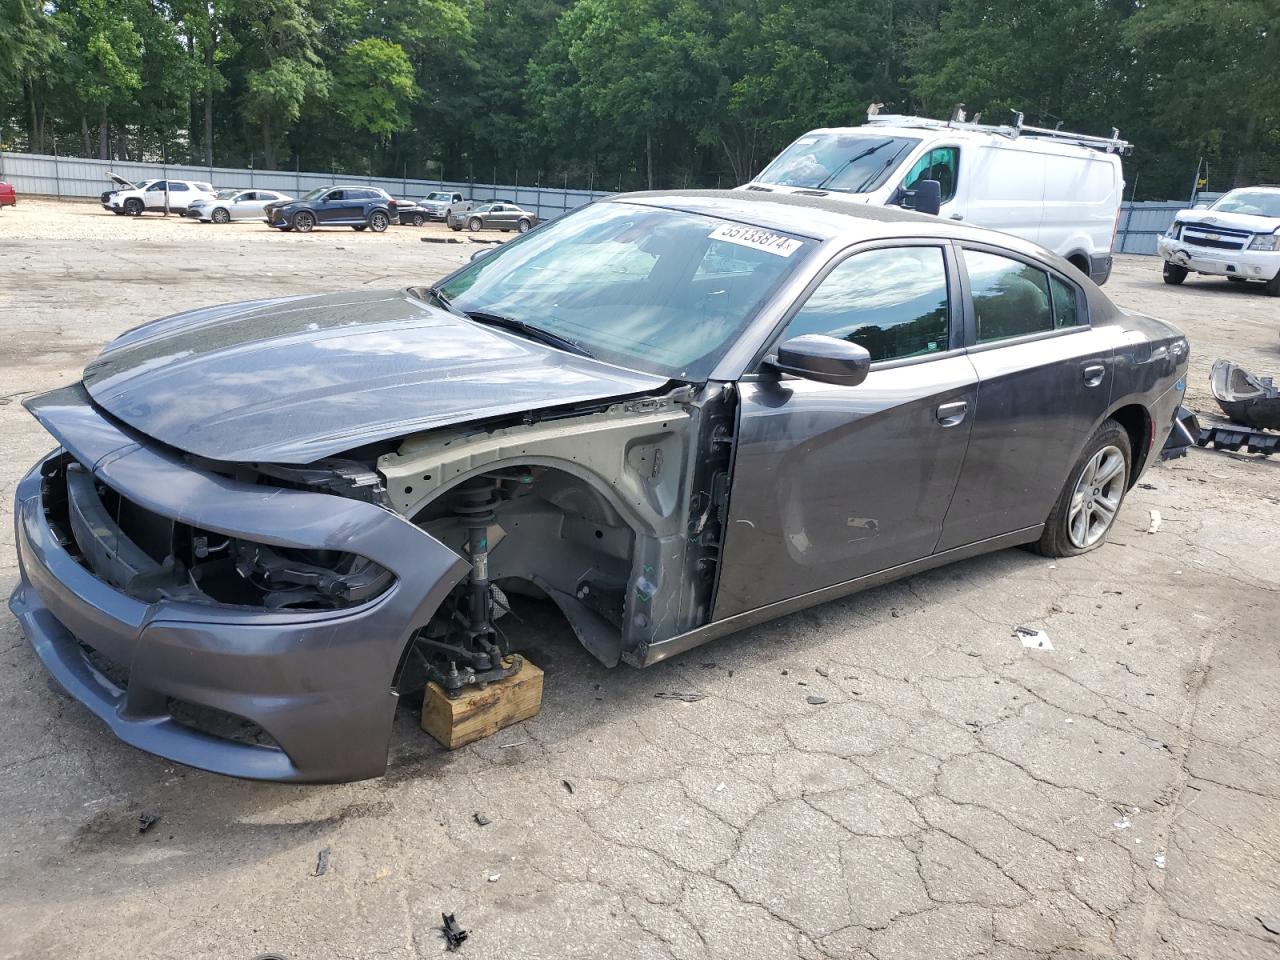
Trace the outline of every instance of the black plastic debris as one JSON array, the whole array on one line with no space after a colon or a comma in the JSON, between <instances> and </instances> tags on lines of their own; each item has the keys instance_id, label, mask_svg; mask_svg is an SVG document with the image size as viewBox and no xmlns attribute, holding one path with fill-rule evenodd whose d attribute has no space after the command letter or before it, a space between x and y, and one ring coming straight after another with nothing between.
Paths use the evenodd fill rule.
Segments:
<instances>
[{"instance_id":1,"label":"black plastic debris","mask_svg":"<svg viewBox=\"0 0 1280 960\"><path fill-rule=\"evenodd\" d=\"M137 821L138 834L143 834L150 830L158 820L158 816L144 812L139 814Z\"/></svg>"},{"instance_id":2,"label":"black plastic debris","mask_svg":"<svg viewBox=\"0 0 1280 960\"><path fill-rule=\"evenodd\" d=\"M1217 360L1211 369L1210 378L1211 391L1226 415L1235 423L1255 428L1280 430L1280 391L1271 377L1256 377L1230 361Z\"/></svg>"},{"instance_id":3,"label":"black plastic debris","mask_svg":"<svg viewBox=\"0 0 1280 960\"><path fill-rule=\"evenodd\" d=\"M561 781L562 786L566 789L569 794L572 795L575 793L575 787L570 781L566 780Z\"/></svg>"},{"instance_id":4,"label":"black plastic debris","mask_svg":"<svg viewBox=\"0 0 1280 960\"><path fill-rule=\"evenodd\" d=\"M1258 454L1265 456L1280 452L1280 434L1269 433L1263 430L1247 428L1221 422L1201 428L1197 443L1201 447L1211 446L1215 449Z\"/></svg>"},{"instance_id":5,"label":"black plastic debris","mask_svg":"<svg viewBox=\"0 0 1280 960\"><path fill-rule=\"evenodd\" d=\"M677 700L685 702L696 702L705 698L705 694L693 692L659 692L654 694L655 698L673 700Z\"/></svg>"},{"instance_id":6,"label":"black plastic debris","mask_svg":"<svg viewBox=\"0 0 1280 960\"><path fill-rule=\"evenodd\" d=\"M476 824L482 827L488 825L492 822L490 818L479 812L472 814Z\"/></svg>"},{"instance_id":7,"label":"black plastic debris","mask_svg":"<svg viewBox=\"0 0 1280 960\"><path fill-rule=\"evenodd\" d=\"M442 914L442 931L449 950L457 950L468 938L469 934L458 923L454 914Z\"/></svg>"},{"instance_id":8,"label":"black plastic debris","mask_svg":"<svg viewBox=\"0 0 1280 960\"><path fill-rule=\"evenodd\" d=\"M1201 429L1195 413L1185 407L1179 406L1172 427L1159 454L1161 460L1175 459L1186 455L1190 446L1198 443Z\"/></svg>"},{"instance_id":9,"label":"black plastic debris","mask_svg":"<svg viewBox=\"0 0 1280 960\"><path fill-rule=\"evenodd\" d=\"M822 697L813 695L806 696L806 703L813 705L822 705L828 703L828 700Z\"/></svg>"},{"instance_id":10,"label":"black plastic debris","mask_svg":"<svg viewBox=\"0 0 1280 960\"><path fill-rule=\"evenodd\" d=\"M325 847L318 851L316 862L313 871L313 876L319 877L323 875L327 872L331 851L331 847Z\"/></svg>"}]
</instances>

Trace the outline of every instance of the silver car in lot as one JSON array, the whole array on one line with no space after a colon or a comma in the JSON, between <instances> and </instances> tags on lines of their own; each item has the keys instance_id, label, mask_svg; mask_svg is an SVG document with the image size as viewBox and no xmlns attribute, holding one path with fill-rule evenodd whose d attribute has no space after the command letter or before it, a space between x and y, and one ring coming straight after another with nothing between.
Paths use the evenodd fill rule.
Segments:
<instances>
[{"instance_id":1,"label":"silver car in lot","mask_svg":"<svg viewBox=\"0 0 1280 960\"><path fill-rule=\"evenodd\" d=\"M266 220L265 208L268 203L290 201L293 197L277 191L258 189L233 189L219 191L212 199L199 199L192 202L187 210L186 216L206 222L222 224L238 220Z\"/></svg>"},{"instance_id":2,"label":"silver car in lot","mask_svg":"<svg viewBox=\"0 0 1280 960\"><path fill-rule=\"evenodd\" d=\"M517 231L524 234L538 224L539 219L535 213L528 211L509 201L490 201L477 204L469 209L451 209L447 216L448 226L455 231L467 230L475 232L485 229L493 229L505 232Z\"/></svg>"},{"instance_id":3,"label":"silver car in lot","mask_svg":"<svg viewBox=\"0 0 1280 960\"><path fill-rule=\"evenodd\" d=\"M622 195L578 209L473 261L433 285L210 306L141 325L111 342L73 385L23 401L57 445L15 488L18 583L9 605L53 679L130 744L179 762L237 776L290 781L349 781L384 773L398 696L433 680L450 693L507 676L517 663L496 618L530 592L556 603L582 644L605 665L647 666L759 622L967 557L1021 544L1053 557L1072 557L1101 547L1127 495L1170 432L1183 394L1189 344L1171 325L1121 309L1064 258L1009 235L905 211L792 195L705 191Z\"/></svg>"}]
</instances>

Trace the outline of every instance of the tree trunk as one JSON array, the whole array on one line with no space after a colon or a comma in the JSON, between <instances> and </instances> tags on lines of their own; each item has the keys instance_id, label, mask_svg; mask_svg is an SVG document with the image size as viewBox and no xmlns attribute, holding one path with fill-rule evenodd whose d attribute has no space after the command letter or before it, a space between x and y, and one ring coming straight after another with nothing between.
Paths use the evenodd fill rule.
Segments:
<instances>
[{"instance_id":1,"label":"tree trunk","mask_svg":"<svg viewBox=\"0 0 1280 960\"><path fill-rule=\"evenodd\" d=\"M263 163L264 169L274 169L274 145L272 136L270 119L269 116L264 118L263 123L263 140L264 146Z\"/></svg>"},{"instance_id":2,"label":"tree trunk","mask_svg":"<svg viewBox=\"0 0 1280 960\"><path fill-rule=\"evenodd\" d=\"M110 142L107 109L104 103L102 108L101 117L99 128L99 158L105 160L110 160L109 149Z\"/></svg>"},{"instance_id":3,"label":"tree trunk","mask_svg":"<svg viewBox=\"0 0 1280 960\"><path fill-rule=\"evenodd\" d=\"M82 110L80 117L81 121L82 151L84 156L89 156L91 151L91 141L89 128L86 116Z\"/></svg>"},{"instance_id":4,"label":"tree trunk","mask_svg":"<svg viewBox=\"0 0 1280 960\"><path fill-rule=\"evenodd\" d=\"M646 133L647 178L648 190L654 190L653 171L652 144L651 134Z\"/></svg>"},{"instance_id":5,"label":"tree trunk","mask_svg":"<svg viewBox=\"0 0 1280 960\"><path fill-rule=\"evenodd\" d=\"M204 111L204 161L206 165L213 166L213 121L214 99L213 92L214 47L212 14L210 14L209 33L205 44L206 77Z\"/></svg>"}]
</instances>

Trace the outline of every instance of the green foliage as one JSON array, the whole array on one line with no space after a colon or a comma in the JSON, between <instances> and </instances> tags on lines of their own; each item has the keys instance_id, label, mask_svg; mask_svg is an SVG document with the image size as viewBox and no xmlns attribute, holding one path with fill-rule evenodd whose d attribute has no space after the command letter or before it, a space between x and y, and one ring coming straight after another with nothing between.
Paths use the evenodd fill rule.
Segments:
<instances>
[{"instance_id":1,"label":"green foliage","mask_svg":"<svg viewBox=\"0 0 1280 960\"><path fill-rule=\"evenodd\" d=\"M1126 174L1145 196L1184 196L1200 157L1209 162L1211 189L1258 179L1280 180L1280 0L751 0L0 0L0 136L30 150L82 150L115 157L198 158L211 163L331 167L360 173L553 182L625 187L731 184L745 181L797 135L816 126L858 124L872 101L891 111L946 116L957 102L997 123L1022 110L1029 122L1106 134L1115 125L1138 146Z\"/></svg>"}]
</instances>

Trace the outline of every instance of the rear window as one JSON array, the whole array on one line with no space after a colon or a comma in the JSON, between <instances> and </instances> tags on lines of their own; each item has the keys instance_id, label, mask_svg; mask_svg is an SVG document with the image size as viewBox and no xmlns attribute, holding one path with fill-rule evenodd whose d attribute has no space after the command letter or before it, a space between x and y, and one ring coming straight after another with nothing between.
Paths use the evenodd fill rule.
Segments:
<instances>
[{"instance_id":1,"label":"rear window","mask_svg":"<svg viewBox=\"0 0 1280 960\"><path fill-rule=\"evenodd\" d=\"M963 253L970 284L977 321L977 338L979 343L990 342L1044 332L1054 329L1047 272L1016 260L986 252L966 249Z\"/></svg>"}]
</instances>

